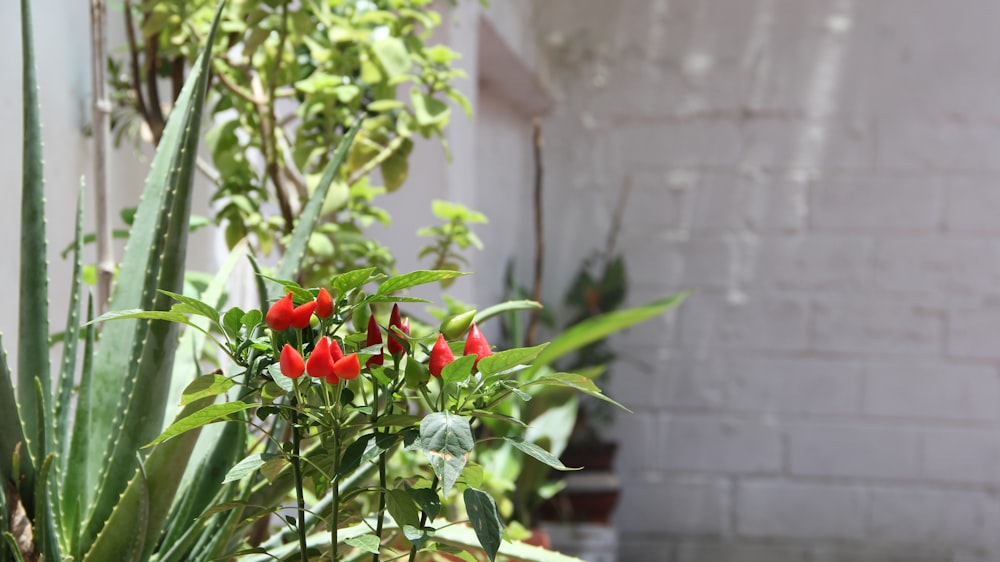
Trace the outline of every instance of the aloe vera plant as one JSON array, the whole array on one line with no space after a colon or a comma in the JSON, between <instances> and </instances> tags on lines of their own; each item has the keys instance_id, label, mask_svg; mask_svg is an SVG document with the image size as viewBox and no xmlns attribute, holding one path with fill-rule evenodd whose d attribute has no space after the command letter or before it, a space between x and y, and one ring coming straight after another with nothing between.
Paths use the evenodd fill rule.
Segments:
<instances>
[{"instance_id":1,"label":"aloe vera plant","mask_svg":"<svg viewBox=\"0 0 1000 562\"><path fill-rule=\"evenodd\" d=\"M77 215L73 278L62 360L57 371L50 367L43 165L40 117L34 61L30 0L22 0L24 132L18 351L16 368L12 372L4 354L0 367L0 560L146 560L165 545L159 540L162 531L179 523L169 519L182 477L182 469L194 449L197 434L145 451L139 449L162 430L178 338L175 324L142 320L109 324L97 338L93 324L81 329L82 190ZM202 110L208 78L208 58L203 56L190 74L152 163L110 307L155 309L164 306L163 290L181 292L183 285L187 227ZM83 334L82 363L78 372L77 359L81 330ZM210 499L217 490L202 490ZM211 45L215 30L213 25L207 44Z\"/></svg>"}]
</instances>

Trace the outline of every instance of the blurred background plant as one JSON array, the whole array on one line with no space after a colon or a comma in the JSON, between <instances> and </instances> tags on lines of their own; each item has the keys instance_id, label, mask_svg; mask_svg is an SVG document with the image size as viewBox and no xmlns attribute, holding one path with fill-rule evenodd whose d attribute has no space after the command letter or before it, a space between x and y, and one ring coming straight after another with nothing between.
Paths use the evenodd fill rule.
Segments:
<instances>
[{"instance_id":1,"label":"blurred background plant","mask_svg":"<svg viewBox=\"0 0 1000 562\"><path fill-rule=\"evenodd\" d=\"M219 27L222 44L213 57L209 99L212 128L206 136L210 160L198 159L199 168L213 183L214 219L223 229L230 248L246 236L258 256L281 252L304 205L344 134L359 113L368 116L326 198L319 223L310 241L303 282L316 284L338 272L371 266L388 273L396 262L391 251L364 233L373 223L389 224L389 214L377 204L380 195L398 190L407 178L414 137L437 138L448 151L443 132L451 117L449 99L471 115L471 105L453 83L466 74L452 64L460 55L445 45L428 43L442 19L429 0L355 0L342 2L270 0L244 0L228 3ZM117 142L160 142L167 115L210 24L214 3L203 0L124 0L127 52L108 60L115 106L112 122ZM438 237L434 267L458 267L451 244L461 246L469 238L460 234ZM453 211L442 228L456 229Z\"/></svg>"}]
</instances>

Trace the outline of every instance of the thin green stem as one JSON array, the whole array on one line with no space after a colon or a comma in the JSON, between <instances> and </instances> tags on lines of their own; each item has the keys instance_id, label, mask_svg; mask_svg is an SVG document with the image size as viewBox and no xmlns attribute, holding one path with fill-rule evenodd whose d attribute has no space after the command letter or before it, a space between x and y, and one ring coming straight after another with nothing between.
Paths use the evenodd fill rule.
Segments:
<instances>
[{"instance_id":1,"label":"thin green stem","mask_svg":"<svg viewBox=\"0 0 1000 562\"><path fill-rule=\"evenodd\" d=\"M300 463L301 441L300 429L298 425L298 412L297 407L300 397L298 383L295 387L296 395L296 404L291 413L293 448L293 454L291 459L296 491L297 515L297 530L299 541L301 562L308 562L305 522L305 505L302 474Z\"/></svg>"},{"instance_id":2,"label":"thin green stem","mask_svg":"<svg viewBox=\"0 0 1000 562\"><path fill-rule=\"evenodd\" d=\"M422 530L427 522L428 516L426 510L422 510L419 524L419 528ZM408 562L415 562L417 551L417 546L415 543L411 548L408 560ZM431 491L436 494L439 480L436 474L434 475L430 488Z\"/></svg>"}]
</instances>

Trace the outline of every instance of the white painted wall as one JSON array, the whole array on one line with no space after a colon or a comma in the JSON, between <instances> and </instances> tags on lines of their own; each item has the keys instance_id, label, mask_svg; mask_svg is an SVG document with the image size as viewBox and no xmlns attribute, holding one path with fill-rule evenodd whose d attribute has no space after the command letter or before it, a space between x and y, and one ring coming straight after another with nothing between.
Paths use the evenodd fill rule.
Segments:
<instances>
[{"instance_id":1,"label":"white painted wall","mask_svg":"<svg viewBox=\"0 0 1000 562\"><path fill-rule=\"evenodd\" d=\"M997 304L1000 256L1000 51L997 47L1000 5L983 0L940 2L932 0L761 0L735 2L696 0L552 1L536 4L537 25L559 96L549 129L548 169L556 180L549 200L567 219L548 230L558 271L567 271L607 226L613 192L630 177L634 188L621 238L627 242L635 303L687 287L699 289L675 317L619 338L621 353L637 361L617 365L612 391L637 414L618 416L624 496L617 514L623 561L964 561L1000 559L1000 501L995 494L1000 480L1000 308Z\"/></svg>"}]
</instances>

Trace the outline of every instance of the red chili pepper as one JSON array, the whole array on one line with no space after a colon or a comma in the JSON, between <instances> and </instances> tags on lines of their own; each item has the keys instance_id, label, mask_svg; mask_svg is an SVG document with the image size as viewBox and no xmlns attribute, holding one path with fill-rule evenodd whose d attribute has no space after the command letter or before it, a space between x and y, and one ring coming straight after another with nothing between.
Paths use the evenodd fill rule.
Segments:
<instances>
[{"instance_id":1,"label":"red chili pepper","mask_svg":"<svg viewBox=\"0 0 1000 562\"><path fill-rule=\"evenodd\" d=\"M474 363L474 367L478 366L478 361L493 354L489 344L478 328L476 323L472 323L464 348L463 355L470 355L475 354L477 358Z\"/></svg>"},{"instance_id":2,"label":"red chili pepper","mask_svg":"<svg viewBox=\"0 0 1000 562\"><path fill-rule=\"evenodd\" d=\"M298 378L305 372L305 364L302 357L297 350L288 344L285 344L280 354L279 363L281 373L290 378Z\"/></svg>"},{"instance_id":3,"label":"red chili pepper","mask_svg":"<svg viewBox=\"0 0 1000 562\"><path fill-rule=\"evenodd\" d=\"M388 331L388 342L387 347L390 354L394 356L402 355L405 351L402 341L396 330L404 334L408 334L409 319L405 319L405 326L400 314L398 304L394 304L390 317Z\"/></svg>"},{"instance_id":4,"label":"red chili pepper","mask_svg":"<svg viewBox=\"0 0 1000 562\"><path fill-rule=\"evenodd\" d=\"M327 318L333 315L334 310L332 297L325 288L321 288L316 298L316 302L317 304L315 312L316 316L320 318Z\"/></svg>"},{"instance_id":5,"label":"red chili pepper","mask_svg":"<svg viewBox=\"0 0 1000 562\"><path fill-rule=\"evenodd\" d=\"M440 377L444 367L456 360L453 353L442 334L437 340L431 351L428 364L429 370L433 376Z\"/></svg>"},{"instance_id":6,"label":"red chili pepper","mask_svg":"<svg viewBox=\"0 0 1000 562\"><path fill-rule=\"evenodd\" d=\"M361 367L356 353L351 353L337 361L334 365L334 372L336 376L342 379L349 380L355 379L359 376Z\"/></svg>"},{"instance_id":7,"label":"red chili pepper","mask_svg":"<svg viewBox=\"0 0 1000 562\"><path fill-rule=\"evenodd\" d=\"M307 374L312 377L319 378L326 378L334 373L334 363L330 355L329 344L329 340L327 336L323 336L316 345L309 357L306 363Z\"/></svg>"},{"instance_id":8,"label":"red chili pepper","mask_svg":"<svg viewBox=\"0 0 1000 562\"><path fill-rule=\"evenodd\" d=\"M369 347L375 345L381 344L383 341L380 330L373 314L369 319L367 330L366 346ZM380 349L379 353L373 356L367 360L366 365L368 367L375 365L383 365L384 359Z\"/></svg>"},{"instance_id":9,"label":"red chili pepper","mask_svg":"<svg viewBox=\"0 0 1000 562\"><path fill-rule=\"evenodd\" d=\"M273 304L268 311L266 317L266 323L272 330L281 331L288 329L291 323L294 306L292 300L292 294L290 291L286 296L280 299Z\"/></svg>"},{"instance_id":10,"label":"red chili pepper","mask_svg":"<svg viewBox=\"0 0 1000 562\"><path fill-rule=\"evenodd\" d=\"M311 301L294 308L291 317L291 326L297 329L304 329L309 326L311 317L317 306L316 301Z\"/></svg>"},{"instance_id":11,"label":"red chili pepper","mask_svg":"<svg viewBox=\"0 0 1000 562\"><path fill-rule=\"evenodd\" d=\"M330 339L330 352L331 360L335 362L342 358L344 355L342 350L339 344L335 339Z\"/></svg>"}]
</instances>

